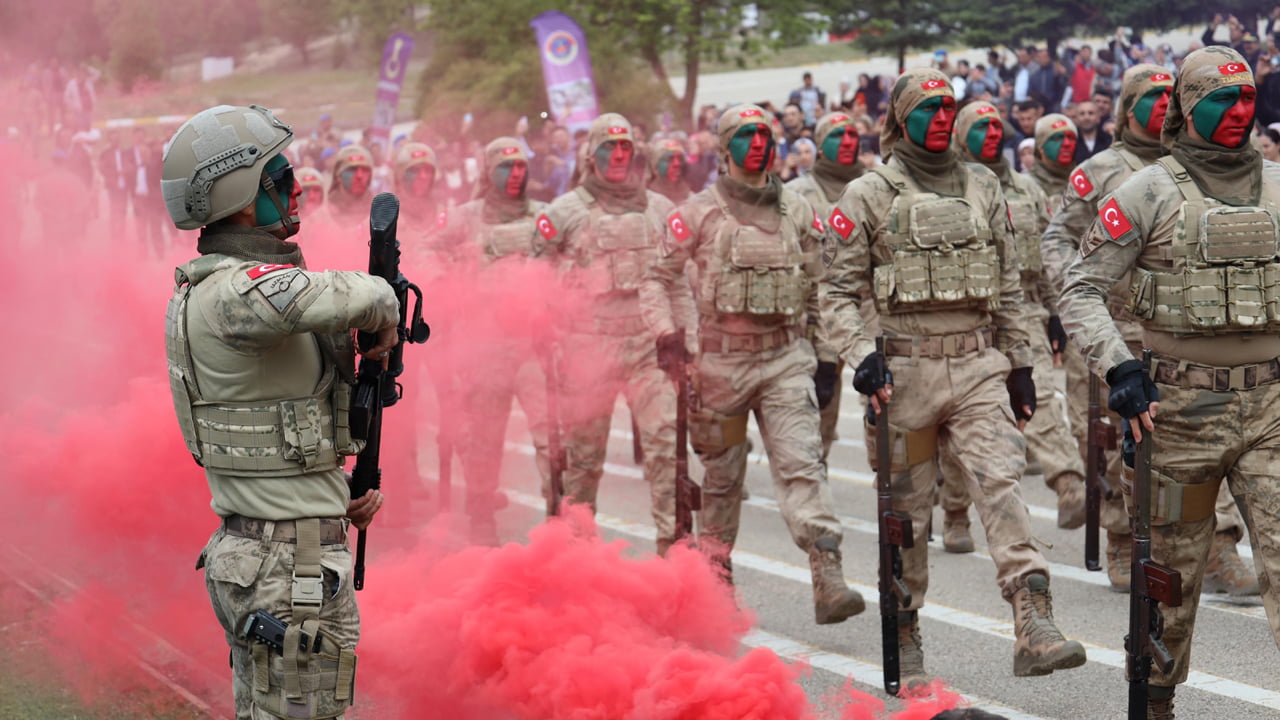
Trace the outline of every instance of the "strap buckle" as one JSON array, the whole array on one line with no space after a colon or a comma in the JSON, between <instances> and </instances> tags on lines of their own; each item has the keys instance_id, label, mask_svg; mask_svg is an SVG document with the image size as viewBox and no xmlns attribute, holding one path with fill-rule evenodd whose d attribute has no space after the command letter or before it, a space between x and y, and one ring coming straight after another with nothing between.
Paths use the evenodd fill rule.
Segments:
<instances>
[{"instance_id":1,"label":"strap buckle","mask_svg":"<svg viewBox=\"0 0 1280 720\"><path fill-rule=\"evenodd\" d=\"M291 602L295 606L312 606L319 607L323 601L323 577L300 577L295 573L292 580Z\"/></svg>"}]
</instances>

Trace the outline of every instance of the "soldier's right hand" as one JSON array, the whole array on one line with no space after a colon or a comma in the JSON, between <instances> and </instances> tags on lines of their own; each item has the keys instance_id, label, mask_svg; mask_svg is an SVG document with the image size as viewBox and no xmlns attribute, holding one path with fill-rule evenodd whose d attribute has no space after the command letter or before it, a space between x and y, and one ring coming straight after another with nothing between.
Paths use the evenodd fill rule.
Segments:
<instances>
[{"instance_id":1,"label":"soldier's right hand","mask_svg":"<svg viewBox=\"0 0 1280 720\"><path fill-rule=\"evenodd\" d=\"M376 344L367 350L361 349L361 354L368 359L382 362L384 370L389 364L389 351L400 342L397 325L393 325L378 331Z\"/></svg>"},{"instance_id":2,"label":"soldier's right hand","mask_svg":"<svg viewBox=\"0 0 1280 720\"><path fill-rule=\"evenodd\" d=\"M1107 407L1127 420L1139 419L1139 423L1128 423L1132 428L1134 440L1140 442L1142 438L1142 430L1152 431L1154 427L1153 420L1159 407L1159 391L1152 380L1143 370L1142 363L1134 358L1116 366L1107 372L1106 379L1110 389Z\"/></svg>"},{"instance_id":3,"label":"soldier's right hand","mask_svg":"<svg viewBox=\"0 0 1280 720\"><path fill-rule=\"evenodd\" d=\"M656 345L658 367L673 380L677 379L674 375L682 365L688 363L691 358L685 346L685 339L682 333L676 332L669 332L657 338Z\"/></svg>"},{"instance_id":4,"label":"soldier's right hand","mask_svg":"<svg viewBox=\"0 0 1280 720\"><path fill-rule=\"evenodd\" d=\"M881 352L872 352L861 363L855 371L853 382L853 386L856 391L864 395L870 396L873 409L878 413L880 409L880 402L889 403L892 393L892 377L889 372L886 358Z\"/></svg>"}]
</instances>

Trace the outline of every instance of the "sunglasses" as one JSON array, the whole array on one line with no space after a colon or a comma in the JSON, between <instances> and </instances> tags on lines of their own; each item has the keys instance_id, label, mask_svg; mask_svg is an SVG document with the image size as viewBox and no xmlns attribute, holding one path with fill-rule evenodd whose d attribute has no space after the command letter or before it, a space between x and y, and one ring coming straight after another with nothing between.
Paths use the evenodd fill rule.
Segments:
<instances>
[{"instance_id":1,"label":"sunglasses","mask_svg":"<svg viewBox=\"0 0 1280 720\"><path fill-rule=\"evenodd\" d=\"M264 175L270 178L281 198L287 202L292 195L295 179L292 166L288 165L273 171L264 171Z\"/></svg>"}]
</instances>

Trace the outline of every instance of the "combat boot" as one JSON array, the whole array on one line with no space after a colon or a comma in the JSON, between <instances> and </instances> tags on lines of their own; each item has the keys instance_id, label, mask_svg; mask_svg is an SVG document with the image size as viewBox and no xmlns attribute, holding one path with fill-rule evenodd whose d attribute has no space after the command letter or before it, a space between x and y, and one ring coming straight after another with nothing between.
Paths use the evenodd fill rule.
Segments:
<instances>
[{"instance_id":1,"label":"combat boot","mask_svg":"<svg viewBox=\"0 0 1280 720\"><path fill-rule=\"evenodd\" d=\"M1233 596L1258 595L1260 591L1258 581L1253 571L1245 565L1238 553L1234 536L1232 532L1215 532L1204 573L1203 584L1203 592L1212 593L1226 593Z\"/></svg>"},{"instance_id":2,"label":"combat boot","mask_svg":"<svg viewBox=\"0 0 1280 720\"><path fill-rule=\"evenodd\" d=\"M1107 546L1106 550L1107 568L1107 573L1110 583L1110 588L1113 592L1126 593L1130 592L1132 538L1130 534L1120 534L1107 531Z\"/></svg>"},{"instance_id":3,"label":"combat boot","mask_svg":"<svg viewBox=\"0 0 1280 720\"><path fill-rule=\"evenodd\" d=\"M1016 640L1015 644L1014 675L1019 677L1045 675L1057 670L1077 667L1086 663L1086 654L1082 645L1075 641L1066 640L1054 623L1048 578L1039 572L1026 577L1023 585L1017 590L1012 599Z\"/></svg>"},{"instance_id":4,"label":"combat boot","mask_svg":"<svg viewBox=\"0 0 1280 720\"><path fill-rule=\"evenodd\" d=\"M1074 473L1065 473L1058 476L1054 481L1054 488L1058 496L1058 511L1057 524L1060 529L1076 529L1084 525L1086 518L1086 511L1085 507L1086 493L1084 478Z\"/></svg>"},{"instance_id":5,"label":"combat boot","mask_svg":"<svg viewBox=\"0 0 1280 720\"><path fill-rule=\"evenodd\" d=\"M844 580L839 542L835 537L827 536L817 540L810 552L810 563L812 575L816 624L834 624L865 611L865 602L861 595L847 586Z\"/></svg>"},{"instance_id":6,"label":"combat boot","mask_svg":"<svg viewBox=\"0 0 1280 720\"><path fill-rule=\"evenodd\" d=\"M932 679L924 671L924 656L917 611L899 611L898 617L899 667L901 688L914 689L926 686Z\"/></svg>"},{"instance_id":7,"label":"combat boot","mask_svg":"<svg viewBox=\"0 0 1280 720\"><path fill-rule=\"evenodd\" d=\"M973 539L970 533L970 523L968 509L959 511L945 511L943 538L944 550L949 553L963 554L973 552L975 548Z\"/></svg>"},{"instance_id":8,"label":"combat boot","mask_svg":"<svg viewBox=\"0 0 1280 720\"><path fill-rule=\"evenodd\" d=\"M1173 705L1174 687L1166 687L1148 686L1148 720L1175 720Z\"/></svg>"}]
</instances>

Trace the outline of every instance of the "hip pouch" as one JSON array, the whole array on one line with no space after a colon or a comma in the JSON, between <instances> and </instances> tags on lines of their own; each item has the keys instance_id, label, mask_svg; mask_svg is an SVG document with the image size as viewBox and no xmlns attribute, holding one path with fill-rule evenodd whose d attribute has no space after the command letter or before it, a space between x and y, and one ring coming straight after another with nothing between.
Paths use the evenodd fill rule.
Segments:
<instances>
[{"instance_id":1,"label":"hip pouch","mask_svg":"<svg viewBox=\"0 0 1280 720\"><path fill-rule=\"evenodd\" d=\"M915 465L933 458L937 455L937 426L911 431L891 424L889 428L891 450L890 472L903 472ZM873 472L879 472L877 437L876 427L869 411L864 417L864 432L867 457Z\"/></svg>"},{"instance_id":2,"label":"hip pouch","mask_svg":"<svg viewBox=\"0 0 1280 720\"><path fill-rule=\"evenodd\" d=\"M736 446L746 441L747 433L748 413L744 412L737 415L726 415L703 407L689 412L688 416L690 444L697 453L710 453L722 451Z\"/></svg>"}]
</instances>

